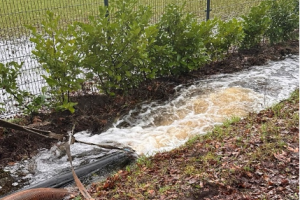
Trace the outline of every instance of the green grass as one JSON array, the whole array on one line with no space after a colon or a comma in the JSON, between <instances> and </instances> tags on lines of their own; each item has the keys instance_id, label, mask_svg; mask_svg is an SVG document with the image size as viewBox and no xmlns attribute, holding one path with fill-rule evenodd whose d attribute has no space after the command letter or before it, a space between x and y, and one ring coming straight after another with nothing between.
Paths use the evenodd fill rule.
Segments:
<instances>
[{"instance_id":1,"label":"green grass","mask_svg":"<svg viewBox=\"0 0 300 200\"><path fill-rule=\"evenodd\" d=\"M211 7L210 18L219 17L223 19L226 19L240 16L249 12L251 7L258 5L262 0L253 0L249 1L245 0L211 0ZM207 0L191 0L186 2L185 7L185 11L194 13L200 20L206 20ZM156 16L160 16L163 12L165 6L171 3L174 3L178 5L182 5L183 0L164 0L159 2L158 0L155 1L151 0L140 0L141 4L150 5L153 9Z\"/></svg>"},{"instance_id":2,"label":"green grass","mask_svg":"<svg viewBox=\"0 0 300 200\"><path fill-rule=\"evenodd\" d=\"M103 1L91 0L83 0L85 1L77 0L28 0L24 1L16 0L4 0L0 2L0 36L7 36L11 37L14 36L19 37L24 34L28 34L30 32L23 25L32 25L39 26L42 20L45 19L46 13L47 10L51 10L56 14L60 15L62 24L68 24L73 21L83 21L87 20L88 16L92 15L96 15L98 11L98 7L103 4Z\"/></svg>"},{"instance_id":3,"label":"green grass","mask_svg":"<svg viewBox=\"0 0 300 200\"><path fill-rule=\"evenodd\" d=\"M234 17L238 17L249 12L251 7L259 5L260 2L262 2L262 0L252 0L248 1L244 0L221 0L215 1L217 0L211 0L212 3L211 8L211 18L215 17L219 17L223 19L228 19Z\"/></svg>"},{"instance_id":4,"label":"green grass","mask_svg":"<svg viewBox=\"0 0 300 200\"><path fill-rule=\"evenodd\" d=\"M61 20L62 24L68 24L74 21L86 21L90 15L97 15L98 9L99 6L103 6L103 0L58 0L2 0L0 3L0 37L4 38L7 37L20 37L29 33L29 32L23 25L32 25L39 26L46 15L46 11L50 10L61 16ZM250 1L244 0L211 0L211 18L216 17L227 18L239 16L248 12L250 7L258 5L261 0L254 0ZM148 5L152 7L154 13L153 22L157 21L163 12L166 5L170 3L175 3L180 5L184 1L174 0L138 0L138 5ZM186 2L185 9L186 11L195 13L199 20L206 20L206 0L191 0Z\"/></svg>"}]
</instances>

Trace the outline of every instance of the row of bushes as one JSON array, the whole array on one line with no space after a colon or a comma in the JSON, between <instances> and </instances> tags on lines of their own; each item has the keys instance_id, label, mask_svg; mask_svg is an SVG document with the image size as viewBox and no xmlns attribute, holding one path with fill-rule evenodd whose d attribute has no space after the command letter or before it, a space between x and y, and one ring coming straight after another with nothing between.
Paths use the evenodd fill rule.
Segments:
<instances>
[{"instance_id":1,"label":"row of bushes","mask_svg":"<svg viewBox=\"0 0 300 200\"><path fill-rule=\"evenodd\" d=\"M44 96L50 95L53 101L49 104L58 109L74 111L75 103L70 101L70 93L81 89L83 83L89 80L96 80L100 91L113 96L117 90L125 93L132 88L137 88L144 80L175 75L180 75L199 68L208 62L221 59L232 49L244 49L258 47L262 41L268 41L272 44L293 39L299 37L295 32L299 25L299 2L295 0L265 0L258 7L253 7L248 15L226 21L216 18L208 21L199 23L193 14L183 12L183 8L172 4L167 7L159 22L151 25L152 12L150 7L144 6L135 7L135 0L112 0L109 7L99 7L99 15L95 17L91 16L88 23L75 22L67 28L62 28L59 24L59 17L55 17L53 13L49 12L47 20L42 23L42 30L29 26L32 33L31 41L36 45L33 54L42 67L47 73L43 77L49 86L43 89L44 94L34 98L25 108L28 112L35 112L46 102ZM14 73L13 79L21 65L16 63L0 65L0 86L5 89L22 105L23 101L22 95L27 97L28 93L17 90L18 86L14 85L15 90L7 90L14 81L5 81L2 71L6 69L5 75Z\"/></svg>"}]
</instances>

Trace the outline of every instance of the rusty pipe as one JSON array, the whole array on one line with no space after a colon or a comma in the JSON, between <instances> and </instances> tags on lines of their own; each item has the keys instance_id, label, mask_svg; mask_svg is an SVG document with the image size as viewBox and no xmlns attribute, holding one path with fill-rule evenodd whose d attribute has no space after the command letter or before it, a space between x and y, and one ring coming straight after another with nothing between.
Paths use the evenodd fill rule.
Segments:
<instances>
[{"instance_id":1,"label":"rusty pipe","mask_svg":"<svg viewBox=\"0 0 300 200\"><path fill-rule=\"evenodd\" d=\"M45 188L33 188L35 189L30 189L21 191L10 195L3 198L0 200L62 200L67 197L71 194L67 189Z\"/></svg>"}]
</instances>

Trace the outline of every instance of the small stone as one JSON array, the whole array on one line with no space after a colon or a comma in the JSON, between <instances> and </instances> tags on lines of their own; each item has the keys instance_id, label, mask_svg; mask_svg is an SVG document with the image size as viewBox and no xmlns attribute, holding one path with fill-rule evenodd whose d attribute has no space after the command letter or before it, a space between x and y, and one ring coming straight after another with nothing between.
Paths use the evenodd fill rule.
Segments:
<instances>
[{"instance_id":1,"label":"small stone","mask_svg":"<svg viewBox=\"0 0 300 200\"><path fill-rule=\"evenodd\" d=\"M12 186L17 186L18 184L19 183L16 182L12 183Z\"/></svg>"}]
</instances>

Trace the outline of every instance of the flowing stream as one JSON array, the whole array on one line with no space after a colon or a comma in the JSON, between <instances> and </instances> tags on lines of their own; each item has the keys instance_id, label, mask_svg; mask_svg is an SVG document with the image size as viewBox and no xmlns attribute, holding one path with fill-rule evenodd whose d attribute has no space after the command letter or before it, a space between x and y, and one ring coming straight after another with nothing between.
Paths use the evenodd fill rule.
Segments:
<instances>
[{"instance_id":1,"label":"flowing stream","mask_svg":"<svg viewBox=\"0 0 300 200\"><path fill-rule=\"evenodd\" d=\"M289 97L292 91L299 87L299 56L289 56L284 60L270 63L264 66L252 67L246 70L232 74L226 74L214 75L209 78L195 82L193 85L187 86L181 85L176 88L176 94L175 98L163 103L158 103L154 102L142 105L131 111L125 116L114 124L112 128L101 134L92 135L86 131L80 132L75 134L76 140L94 143L109 143L113 141L132 148L140 155L152 155L157 152L168 151L177 147L183 144L193 135L204 134L211 129L214 125L222 123L225 120L234 116L241 117L245 116L250 112L257 112L278 102ZM63 171L69 170L69 165L66 155L61 155L58 147L55 146L49 150L42 150L34 159L15 164L14 166L7 167L4 169L13 173L20 170L26 174L25 178L29 178L31 184L37 183L55 175ZM110 152L95 146L75 143L71 147L71 151L74 158L74 166L78 166L84 163L92 162L105 154Z\"/></svg>"}]
</instances>

